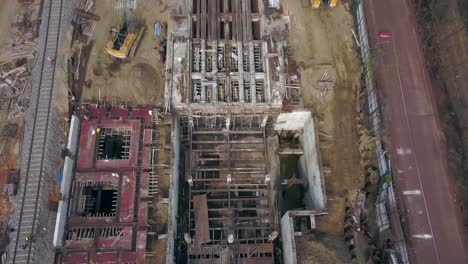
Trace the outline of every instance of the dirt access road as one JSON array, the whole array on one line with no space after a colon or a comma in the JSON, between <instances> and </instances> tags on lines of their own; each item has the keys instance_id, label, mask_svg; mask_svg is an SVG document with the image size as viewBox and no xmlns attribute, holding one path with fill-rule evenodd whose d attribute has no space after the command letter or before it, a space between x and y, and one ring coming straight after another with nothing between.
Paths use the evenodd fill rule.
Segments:
<instances>
[{"instance_id":1,"label":"dirt access road","mask_svg":"<svg viewBox=\"0 0 468 264\"><path fill-rule=\"evenodd\" d=\"M435 105L431 83L425 64L420 40L418 36L414 11L406 0L395 0L391 1L379 0L372 1L367 0L366 4L368 25L372 46L376 55L376 81L382 92L383 115L388 126L386 130L390 135L390 150L392 157L394 179L403 213L411 263L467 263L460 210L455 204L455 194L454 177L447 172L446 146L440 129L439 118ZM394 36L388 41L378 40L378 31L390 31Z\"/></svg>"},{"instance_id":2,"label":"dirt access road","mask_svg":"<svg viewBox=\"0 0 468 264\"><path fill-rule=\"evenodd\" d=\"M361 86L361 65L360 60L351 31L354 25L352 16L341 4L334 8L317 10L302 7L302 1L281 1L284 12L291 20L288 42L289 60L299 65L303 92L304 107L312 110L316 119L319 132L319 143L327 196L327 215L317 217L317 229L315 234L305 236L297 241L298 263L312 262L317 263L352 263L351 256L343 239L343 231L346 201L354 201L358 192L364 185L364 170L371 160L365 156L374 156L373 141L366 138L368 134L365 123L357 110L358 92ZM321 97L315 83L322 77L324 67L334 78L334 87L325 96ZM365 259L359 259L358 263L365 263Z\"/></svg>"},{"instance_id":3,"label":"dirt access road","mask_svg":"<svg viewBox=\"0 0 468 264\"><path fill-rule=\"evenodd\" d=\"M107 98L117 102L130 102L136 104L144 104L158 105L162 103L162 96L164 88L163 76L164 72L164 64L161 60L159 54L161 47L160 39L154 37L154 26L157 21L167 23L169 32L177 26L175 21L171 18L170 13L175 7L178 2L175 0L148 0L144 1L138 1L137 11L135 16L146 26L146 30L140 42L134 58L128 58L124 60L113 58L105 52L105 48L109 40L109 31L112 25L114 17L114 9L115 1L97 1L95 6L93 12L100 16L100 20L97 24L94 36L95 44L92 50L88 68L86 75L86 79L91 81L92 87L83 89L83 101L93 100Z\"/></svg>"}]
</instances>

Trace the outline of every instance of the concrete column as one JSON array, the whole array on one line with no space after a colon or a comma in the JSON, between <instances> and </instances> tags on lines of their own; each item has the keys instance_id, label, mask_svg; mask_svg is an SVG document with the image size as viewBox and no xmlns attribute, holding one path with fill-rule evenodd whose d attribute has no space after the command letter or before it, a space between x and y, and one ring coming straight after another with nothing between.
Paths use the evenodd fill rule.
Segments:
<instances>
[{"instance_id":1,"label":"concrete column","mask_svg":"<svg viewBox=\"0 0 468 264\"><path fill-rule=\"evenodd\" d=\"M283 262L286 264L297 264L296 245L294 235L294 227L293 220L290 216L288 210L281 219L281 237L283 242L282 244Z\"/></svg>"},{"instance_id":2,"label":"concrete column","mask_svg":"<svg viewBox=\"0 0 468 264\"><path fill-rule=\"evenodd\" d=\"M244 4L243 4L245 9L244 26L243 31L244 29L244 33L245 41L252 41L253 37L252 31L252 27L251 6L251 0L245 0Z\"/></svg>"},{"instance_id":3,"label":"concrete column","mask_svg":"<svg viewBox=\"0 0 468 264\"><path fill-rule=\"evenodd\" d=\"M232 92L231 81L231 77L228 75L226 78L225 93L226 101L227 103L231 103L232 101Z\"/></svg>"},{"instance_id":4,"label":"concrete column","mask_svg":"<svg viewBox=\"0 0 468 264\"><path fill-rule=\"evenodd\" d=\"M266 80L264 88L264 92L265 100L268 104L269 103L271 102L271 85L269 67L269 62L267 58L268 48L267 43L264 41L262 44L262 59L264 67L263 68L266 73Z\"/></svg>"},{"instance_id":5,"label":"concrete column","mask_svg":"<svg viewBox=\"0 0 468 264\"><path fill-rule=\"evenodd\" d=\"M201 89L201 103L206 103L206 84L205 86L202 82Z\"/></svg>"},{"instance_id":6,"label":"concrete column","mask_svg":"<svg viewBox=\"0 0 468 264\"><path fill-rule=\"evenodd\" d=\"M213 87L212 90L212 102L216 103L218 100L218 85L217 81L215 85L214 83L212 86Z\"/></svg>"},{"instance_id":7,"label":"concrete column","mask_svg":"<svg viewBox=\"0 0 468 264\"><path fill-rule=\"evenodd\" d=\"M238 82L239 84L239 102L243 103L245 102L244 91L244 80L242 75L241 75Z\"/></svg>"},{"instance_id":8,"label":"concrete column","mask_svg":"<svg viewBox=\"0 0 468 264\"><path fill-rule=\"evenodd\" d=\"M238 54L238 60L239 80L239 102L243 103L245 100L244 91L243 66L243 46L241 41L237 42Z\"/></svg>"},{"instance_id":9,"label":"concrete column","mask_svg":"<svg viewBox=\"0 0 468 264\"><path fill-rule=\"evenodd\" d=\"M189 40L187 40L187 55L186 66L189 71L191 73L188 78L187 83L188 90L185 91L186 99L185 103L191 103L193 100L193 95L190 95L190 94L193 90L193 86L192 81L194 72L193 71L193 63L194 65L192 53L193 53L193 48L192 43L189 38Z\"/></svg>"},{"instance_id":10,"label":"concrete column","mask_svg":"<svg viewBox=\"0 0 468 264\"><path fill-rule=\"evenodd\" d=\"M200 44L201 48L201 68L202 78L205 78L206 72L206 45L205 40L202 39Z\"/></svg>"},{"instance_id":11,"label":"concrete column","mask_svg":"<svg viewBox=\"0 0 468 264\"><path fill-rule=\"evenodd\" d=\"M250 80L250 87L251 101L252 103L256 103L256 95L255 76L255 71L254 52L254 47L253 42L249 42L249 60Z\"/></svg>"},{"instance_id":12,"label":"concrete column","mask_svg":"<svg viewBox=\"0 0 468 264\"><path fill-rule=\"evenodd\" d=\"M217 41L213 41L212 46L213 52L211 54L212 58L212 62L213 72L216 72L217 74L218 64L217 66L218 62L218 45ZM216 79L214 75L213 77L215 79Z\"/></svg>"},{"instance_id":13,"label":"concrete column","mask_svg":"<svg viewBox=\"0 0 468 264\"><path fill-rule=\"evenodd\" d=\"M226 41L228 41L231 39L227 37L229 36L231 29L229 27L229 20L225 20L224 27L224 32Z\"/></svg>"}]
</instances>

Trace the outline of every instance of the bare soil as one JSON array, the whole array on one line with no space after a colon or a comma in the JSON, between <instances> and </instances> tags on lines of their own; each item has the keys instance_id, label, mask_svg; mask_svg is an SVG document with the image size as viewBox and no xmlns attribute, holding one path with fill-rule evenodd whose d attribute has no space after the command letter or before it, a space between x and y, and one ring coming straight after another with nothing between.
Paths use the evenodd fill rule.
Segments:
<instances>
[{"instance_id":1,"label":"bare soil","mask_svg":"<svg viewBox=\"0 0 468 264\"><path fill-rule=\"evenodd\" d=\"M13 1L4 0L1 1L0 16L0 32L3 32L0 35L0 54L2 54L6 49L10 47L13 42L14 36L15 36L16 28L11 25L14 25L15 17L21 9L21 5L17 1Z\"/></svg>"},{"instance_id":2,"label":"bare soil","mask_svg":"<svg viewBox=\"0 0 468 264\"><path fill-rule=\"evenodd\" d=\"M339 256L337 252L343 252L345 249L336 250L336 248L330 247L329 243L322 241L317 236L309 235L298 239L299 244L297 248L298 256L298 263L304 264L307 263L316 263L337 264L341 264L343 258L346 258L346 256ZM340 243L336 243L335 241L331 243L334 247L339 246ZM336 238L336 240L340 241L340 238Z\"/></svg>"},{"instance_id":3,"label":"bare soil","mask_svg":"<svg viewBox=\"0 0 468 264\"><path fill-rule=\"evenodd\" d=\"M30 18L36 18L40 0L36 0L33 4L23 5L17 1L3 0L0 4L0 62L11 62L11 52L14 41L17 35L18 26L17 22L22 21L21 17L25 14ZM0 191L8 181L9 171L17 169L20 153L22 137L22 121L21 116L16 120L8 120L9 111L1 109L0 112L0 129L4 129L2 125L11 122L18 124L15 137L8 137L0 138ZM12 204L13 197L4 196L3 191L0 194L0 222L8 221ZM26 88L23 97L24 98L28 97L30 91ZM6 64L0 67L5 67Z\"/></svg>"},{"instance_id":4,"label":"bare soil","mask_svg":"<svg viewBox=\"0 0 468 264\"><path fill-rule=\"evenodd\" d=\"M160 104L162 101L162 96L164 88L163 73L164 75L164 65L160 58L161 43L161 39L154 36L154 26L157 21L169 23L169 28L173 22L170 17L170 12L175 6L175 0L164 1L156 0L148 0L146 1L138 1L138 19L146 26L146 30L140 42L134 58L128 58L124 60L117 59L112 57L105 52L105 48L109 40L109 32L113 22L114 17L113 8L114 1L97 1L95 6L93 12L100 16L100 20L97 24L94 35L95 43L90 55L91 56L87 70L86 76L86 80L90 80L92 84L90 88L84 88L83 95L83 101L94 100L101 100L105 98L111 99L120 102L131 102L135 104Z\"/></svg>"},{"instance_id":5,"label":"bare soil","mask_svg":"<svg viewBox=\"0 0 468 264\"><path fill-rule=\"evenodd\" d=\"M167 243L167 239L160 239L162 240L157 240L154 247L153 248L154 255L151 260L151 263L158 264L162 264L166 263L166 257Z\"/></svg>"},{"instance_id":6,"label":"bare soil","mask_svg":"<svg viewBox=\"0 0 468 264\"><path fill-rule=\"evenodd\" d=\"M160 193L162 197L169 197L170 179L170 174L164 172L170 168L171 168L171 153L170 149L172 145L171 142L171 128L168 124L160 127L160 136L159 138L160 146L158 154L158 163L161 169L161 173L159 181L159 187Z\"/></svg>"},{"instance_id":7,"label":"bare soil","mask_svg":"<svg viewBox=\"0 0 468 264\"><path fill-rule=\"evenodd\" d=\"M365 115L361 113L361 63L351 31L354 27L352 15L341 5L331 9L314 10L309 8L302 8L302 1L282 1L285 15L289 15L291 20L291 31L288 38L289 48L292 54L292 59L301 67L304 107L312 109L318 124L320 152L328 201L328 215L316 217L317 231L321 234L320 239L312 236L299 240L298 249L304 248L321 254L306 254L299 257L304 261L305 255L315 255L309 261L320 263L351 263L351 258L343 239L343 225L346 204L354 204L358 191L364 186L365 176L364 170L373 162L373 142L366 123ZM320 93L316 86L316 82L320 79L324 68L334 80L333 88L324 95ZM329 241L328 245L323 241Z\"/></svg>"},{"instance_id":8,"label":"bare soil","mask_svg":"<svg viewBox=\"0 0 468 264\"><path fill-rule=\"evenodd\" d=\"M18 154L16 153L12 154L12 155L0 165L0 187L3 191L3 186L7 183L9 171L17 168ZM4 195L2 190L0 194L0 222L7 220L11 212L12 203L12 198L9 197Z\"/></svg>"}]
</instances>

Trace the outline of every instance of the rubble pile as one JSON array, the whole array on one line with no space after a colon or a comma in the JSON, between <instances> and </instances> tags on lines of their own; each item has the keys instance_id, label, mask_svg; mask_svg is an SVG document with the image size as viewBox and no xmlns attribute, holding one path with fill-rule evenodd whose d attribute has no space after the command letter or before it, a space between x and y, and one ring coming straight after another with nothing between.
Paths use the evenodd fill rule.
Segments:
<instances>
[{"instance_id":1,"label":"rubble pile","mask_svg":"<svg viewBox=\"0 0 468 264\"><path fill-rule=\"evenodd\" d=\"M0 111L8 111L8 120L14 120L29 107L29 99L24 94L25 90L30 91L31 89L31 84L29 78L32 61L28 62L29 61L23 58L16 60L12 63L0 66Z\"/></svg>"},{"instance_id":2,"label":"rubble pile","mask_svg":"<svg viewBox=\"0 0 468 264\"><path fill-rule=\"evenodd\" d=\"M91 37L94 33L96 26L97 22L101 18L95 14L91 13L91 10L94 5L94 0L80 1L80 8L76 8L74 11L75 16L72 21L72 25L75 30L75 32L79 34L87 37Z\"/></svg>"},{"instance_id":3,"label":"rubble pile","mask_svg":"<svg viewBox=\"0 0 468 264\"><path fill-rule=\"evenodd\" d=\"M16 28L16 32L11 45L0 57L0 111L5 112L9 120L13 120L20 116L29 106L29 96L25 96L25 90L27 95L31 90L31 84L30 79L31 71L37 59L37 55L34 28L30 18L32 14L26 12L21 15L15 16L12 22L12 27Z\"/></svg>"}]
</instances>

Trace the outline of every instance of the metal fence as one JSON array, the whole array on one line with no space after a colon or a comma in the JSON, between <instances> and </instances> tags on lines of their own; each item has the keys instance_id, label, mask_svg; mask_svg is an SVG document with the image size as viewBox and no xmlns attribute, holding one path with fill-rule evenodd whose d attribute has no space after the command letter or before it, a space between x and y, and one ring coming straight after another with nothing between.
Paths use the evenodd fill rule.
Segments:
<instances>
[{"instance_id":1,"label":"metal fence","mask_svg":"<svg viewBox=\"0 0 468 264\"><path fill-rule=\"evenodd\" d=\"M388 176L391 176L391 166L386 157L382 139L382 133L381 118L379 110L377 90L373 77L371 48L369 44L369 39L366 24L364 9L362 0L355 0L356 14L356 20L358 31L358 36L360 45L362 62L364 67L363 71L368 99L369 114L372 130L375 136L377 161L382 183L376 205L376 211L380 232L386 232L391 231L395 252L398 256L400 263L409 263L407 250L399 218L393 185Z\"/></svg>"}]
</instances>

